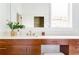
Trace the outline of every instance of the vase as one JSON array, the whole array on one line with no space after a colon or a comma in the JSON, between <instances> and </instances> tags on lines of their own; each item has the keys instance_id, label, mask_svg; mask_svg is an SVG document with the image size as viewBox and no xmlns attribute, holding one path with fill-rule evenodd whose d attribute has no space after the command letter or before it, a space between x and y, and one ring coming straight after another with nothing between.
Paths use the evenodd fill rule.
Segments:
<instances>
[{"instance_id":1,"label":"vase","mask_svg":"<svg viewBox=\"0 0 79 59\"><path fill-rule=\"evenodd\" d=\"M11 36L16 36L17 35L16 31L12 30L11 32Z\"/></svg>"}]
</instances>

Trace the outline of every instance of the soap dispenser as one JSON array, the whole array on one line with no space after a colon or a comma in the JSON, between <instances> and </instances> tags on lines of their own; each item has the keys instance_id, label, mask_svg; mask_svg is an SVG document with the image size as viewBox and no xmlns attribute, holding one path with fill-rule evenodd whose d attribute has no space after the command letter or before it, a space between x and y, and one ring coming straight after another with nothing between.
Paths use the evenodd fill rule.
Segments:
<instances>
[{"instance_id":1,"label":"soap dispenser","mask_svg":"<svg viewBox=\"0 0 79 59\"><path fill-rule=\"evenodd\" d=\"M45 36L45 32L40 33L43 35L41 36Z\"/></svg>"}]
</instances>

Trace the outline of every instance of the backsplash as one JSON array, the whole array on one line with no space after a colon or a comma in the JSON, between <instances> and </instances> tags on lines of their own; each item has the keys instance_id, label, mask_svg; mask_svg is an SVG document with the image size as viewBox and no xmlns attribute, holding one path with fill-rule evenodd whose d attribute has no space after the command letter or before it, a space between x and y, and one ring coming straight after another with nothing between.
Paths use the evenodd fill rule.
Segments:
<instances>
[{"instance_id":1,"label":"backsplash","mask_svg":"<svg viewBox=\"0 0 79 59\"><path fill-rule=\"evenodd\" d=\"M42 32L45 32L45 36L78 36L79 32L78 34L78 31L72 29L64 28L60 29L60 28L55 29L57 28L48 28L50 29L46 28L26 28L28 29L24 29L20 30L20 31L17 36L36 36L36 37L38 36L42 36ZM8 30L0 31L0 36L10 36L10 29ZM29 34L29 31L31 31L31 34Z\"/></svg>"}]
</instances>

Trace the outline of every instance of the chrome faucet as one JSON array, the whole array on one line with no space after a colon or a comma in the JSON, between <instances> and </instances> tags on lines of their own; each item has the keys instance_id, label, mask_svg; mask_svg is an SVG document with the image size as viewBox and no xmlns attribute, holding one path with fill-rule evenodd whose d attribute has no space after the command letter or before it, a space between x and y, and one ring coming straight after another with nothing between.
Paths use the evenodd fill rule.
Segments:
<instances>
[{"instance_id":1,"label":"chrome faucet","mask_svg":"<svg viewBox=\"0 0 79 59\"><path fill-rule=\"evenodd\" d=\"M35 36L35 33L31 32L33 31L28 31L30 32L26 33L27 36Z\"/></svg>"}]
</instances>

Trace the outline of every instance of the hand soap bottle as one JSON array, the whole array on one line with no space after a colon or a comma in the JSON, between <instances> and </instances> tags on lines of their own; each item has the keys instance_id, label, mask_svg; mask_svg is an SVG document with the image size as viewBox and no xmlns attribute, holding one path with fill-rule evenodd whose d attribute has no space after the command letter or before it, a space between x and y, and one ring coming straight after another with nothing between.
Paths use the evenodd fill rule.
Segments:
<instances>
[{"instance_id":1,"label":"hand soap bottle","mask_svg":"<svg viewBox=\"0 0 79 59\"><path fill-rule=\"evenodd\" d=\"M40 33L43 35L41 36L45 36L45 32Z\"/></svg>"}]
</instances>

